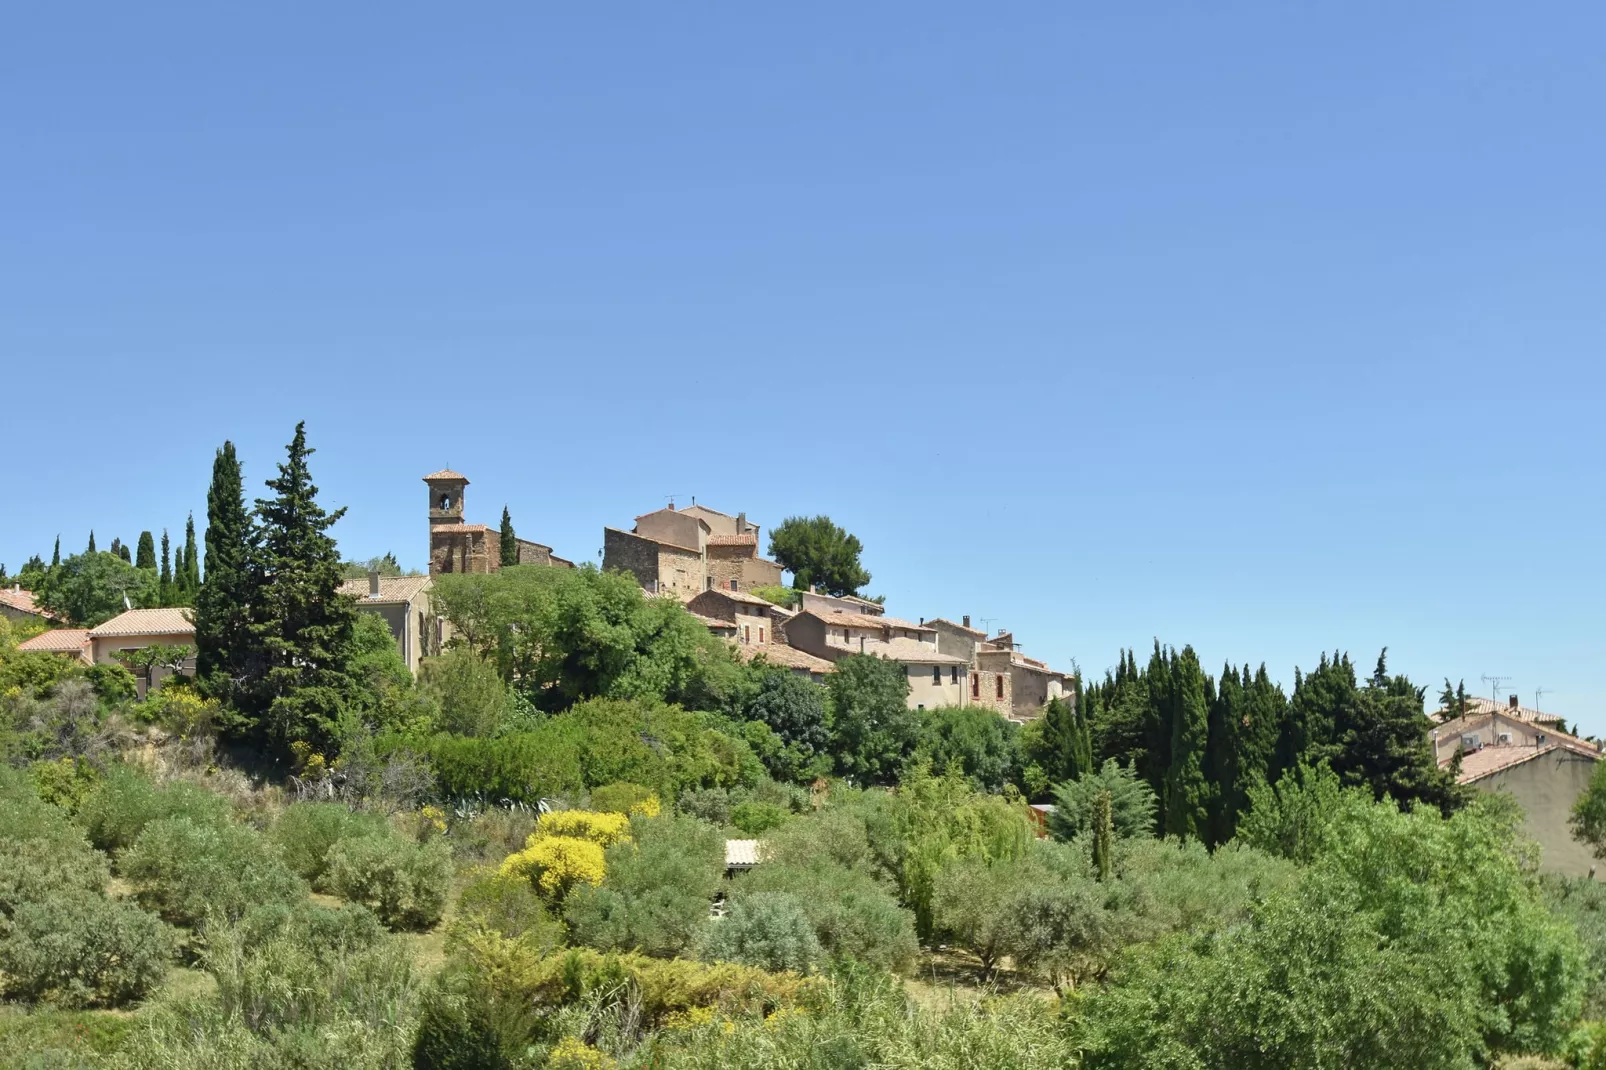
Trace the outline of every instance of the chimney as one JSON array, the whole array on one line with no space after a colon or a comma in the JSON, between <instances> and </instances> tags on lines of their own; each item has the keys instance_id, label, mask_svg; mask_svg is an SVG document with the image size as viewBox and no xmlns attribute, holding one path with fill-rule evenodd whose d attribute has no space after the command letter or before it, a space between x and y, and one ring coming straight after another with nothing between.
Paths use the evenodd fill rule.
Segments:
<instances>
[{"instance_id":1,"label":"chimney","mask_svg":"<svg viewBox=\"0 0 1606 1070\"><path fill-rule=\"evenodd\" d=\"M746 533L747 526L747 520L745 511L741 511L738 515L736 528L738 534L742 534Z\"/></svg>"},{"instance_id":2,"label":"chimney","mask_svg":"<svg viewBox=\"0 0 1606 1070\"><path fill-rule=\"evenodd\" d=\"M369 597L377 599L380 595L380 572L376 569L372 569L368 571L369 589Z\"/></svg>"},{"instance_id":3,"label":"chimney","mask_svg":"<svg viewBox=\"0 0 1606 1070\"><path fill-rule=\"evenodd\" d=\"M971 620L970 615L964 615L962 618L962 623L965 628L970 628L971 624Z\"/></svg>"},{"instance_id":4,"label":"chimney","mask_svg":"<svg viewBox=\"0 0 1606 1070\"><path fill-rule=\"evenodd\" d=\"M1509 698L1509 704L1510 708L1515 709L1519 708L1519 696L1514 693Z\"/></svg>"},{"instance_id":5,"label":"chimney","mask_svg":"<svg viewBox=\"0 0 1606 1070\"><path fill-rule=\"evenodd\" d=\"M922 615L919 619L919 622L922 626L924 623L924 618Z\"/></svg>"}]
</instances>

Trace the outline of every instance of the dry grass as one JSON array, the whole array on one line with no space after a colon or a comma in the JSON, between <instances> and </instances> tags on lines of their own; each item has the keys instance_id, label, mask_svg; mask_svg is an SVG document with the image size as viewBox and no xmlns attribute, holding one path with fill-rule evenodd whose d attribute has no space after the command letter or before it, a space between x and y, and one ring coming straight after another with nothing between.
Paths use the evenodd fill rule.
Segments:
<instances>
[{"instance_id":1,"label":"dry grass","mask_svg":"<svg viewBox=\"0 0 1606 1070\"><path fill-rule=\"evenodd\" d=\"M1039 984L1036 980L1009 969L999 968L990 979L976 957L962 949L939 949L922 952L918 965L905 978L905 989L913 1001L929 1009L944 1009L958 1002L975 1002L992 996L1022 994L1039 996L1048 1002L1057 999L1052 990Z\"/></svg>"}]
</instances>

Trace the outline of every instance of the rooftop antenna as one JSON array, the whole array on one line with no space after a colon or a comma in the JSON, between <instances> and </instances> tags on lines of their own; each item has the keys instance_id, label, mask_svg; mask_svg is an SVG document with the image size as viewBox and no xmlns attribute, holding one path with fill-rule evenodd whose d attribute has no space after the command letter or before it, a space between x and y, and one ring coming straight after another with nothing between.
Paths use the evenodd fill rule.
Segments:
<instances>
[{"instance_id":1,"label":"rooftop antenna","mask_svg":"<svg viewBox=\"0 0 1606 1070\"><path fill-rule=\"evenodd\" d=\"M1535 709L1537 712L1540 708L1540 703L1542 695L1546 693L1554 693L1553 689L1547 689L1542 687L1535 688Z\"/></svg>"},{"instance_id":2,"label":"rooftop antenna","mask_svg":"<svg viewBox=\"0 0 1606 1070\"><path fill-rule=\"evenodd\" d=\"M991 635L991 624L999 618L976 617L983 626L983 632Z\"/></svg>"},{"instance_id":3,"label":"rooftop antenna","mask_svg":"<svg viewBox=\"0 0 1606 1070\"><path fill-rule=\"evenodd\" d=\"M674 505L675 498L682 496L672 493L666 495L668 503L668 508L672 510L675 506Z\"/></svg>"},{"instance_id":4,"label":"rooftop antenna","mask_svg":"<svg viewBox=\"0 0 1606 1070\"><path fill-rule=\"evenodd\" d=\"M1500 700L1499 691L1512 680L1511 676L1483 674L1480 679L1491 686L1492 698L1497 706Z\"/></svg>"}]
</instances>

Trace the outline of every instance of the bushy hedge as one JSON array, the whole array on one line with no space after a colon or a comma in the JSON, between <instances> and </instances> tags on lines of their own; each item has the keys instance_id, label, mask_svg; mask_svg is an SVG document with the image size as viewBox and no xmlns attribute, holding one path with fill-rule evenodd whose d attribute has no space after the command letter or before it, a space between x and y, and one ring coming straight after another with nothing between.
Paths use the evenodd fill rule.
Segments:
<instances>
[{"instance_id":1,"label":"bushy hedge","mask_svg":"<svg viewBox=\"0 0 1606 1070\"><path fill-rule=\"evenodd\" d=\"M450 849L439 839L416 844L394 835L369 835L340 840L327 852L325 885L333 894L371 909L378 918L392 929L427 929L440 920L449 890L452 871Z\"/></svg>"},{"instance_id":2,"label":"bushy hedge","mask_svg":"<svg viewBox=\"0 0 1606 1070\"><path fill-rule=\"evenodd\" d=\"M115 1006L144 997L165 975L172 944L169 930L159 919L131 904L111 901L102 895L80 890L62 891L16 906L4 937L0 939L0 971L6 996L33 1001L47 1000L68 1007Z\"/></svg>"},{"instance_id":3,"label":"bushy hedge","mask_svg":"<svg viewBox=\"0 0 1606 1070\"><path fill-rule=\"evenodd\" d=\"M229 802L218 795L185 781L159 785L136 769L119 765L112 768L82 803L76 816L95 847L116 853L132 845L148 824L167 818L187 817L199 825L225 825L230 817Z\"/></svg>"},{"instance_id":4,"label":"bushy hedge","mask_svg":"<svg viewBox=\"0 0 1606 1070\"><path fill-rule=\"evenodd\" d=\"M727 915L710 925L701 955L708 960L738 963L772 971L813 972L824 954L811 921L796 897L788 893L754 893L734 903Z\"/></svg>"},{"instance_id":5,"label":"bushy hedge","mask_svg":"<svg viewBox=\"0 0 1606 1070\"><path fill-rule=\"evenodd\" d=\"M255 830L236 825L199 823L189 815L152 821L121 858L121 872L135 884L141 902L176 924L197 927L210 918L235 922L251 909L266 903L293 903L304 899L309 889Z\"/></svg>"},{"instance_id":6,"label":"bushy hedge","mask_svg":"<svg viewBox=\"0 0 1606 1070\"><path fill-rule=\"evenodd\" d=\"M289 805L274 826L270 836L288 866L311 885L320 886L327 870L326 856L337 842L358 836L389 833L388 827L382 815L355 812L343 804L303 802Z\"/></svg>"},{"instance_id":7,"label":"bushy hedge","mask_svg":"<svg viewBox=\"0 0 1606 1070\"><path fill-rule=\"evenodd\" d=\"M601 950L636 950L659 957L679 955L697 943L708 921L709 905L719 887L724 871L724 839L718 829L698 819L684 816L665 816L636 819L632 822L633 838L606 849L606 871L601 886L579 885L564 903L564 914L576 941Z\"/></svg>"}]
</instances>

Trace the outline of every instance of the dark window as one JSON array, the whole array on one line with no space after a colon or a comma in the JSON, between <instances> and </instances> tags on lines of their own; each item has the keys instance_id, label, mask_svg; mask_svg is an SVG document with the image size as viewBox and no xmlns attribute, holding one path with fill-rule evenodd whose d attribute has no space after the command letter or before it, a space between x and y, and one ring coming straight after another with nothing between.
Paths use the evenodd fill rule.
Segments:
<instances>
[{"instance_id":1,"label":"dark window","mask_svg":"<svg viewBox=\"0 0 1606 1070\"><path fill-rule=\"evenodd\" d=\"M761 625L759 628L759 640L760 644L765 643L765 630Z\"/></svg>"},{"instance_id":2,"label":"dark window","mask_svg":"<svg viewBox=\"0 0 1606 1070\"><path fill-rule=\"evenodd\" d=\"M738 581L735 577L730 580L730 591L738 591Z\"/></svg>"},{"instance_id":3,"label":"dark window","mask_svg":"<svg viewBox=\"0 0 1606 1070\"><path fill-rule=\"evenodd\" d=\"M743 642L746 643L750 641L750 627L745 625L743 627Z\"/></svg>"},{"instance_id":4,"label":"dark window","mask_svg":"<svg viewBox=\"0 0 1606 1070\"><path fill-rule=\"evenodd\" d=\"M932 671L932 681L934 685L940 686L942 682L940 666L933 666Z\"/></svg>"},{"instance_id":5,"label":"dark window","mask_svg":"<svg viewBox=\"0 0 1606 1070\"><path fill-rule=\"evenodd\" d=\"M951 667L951 673L950 682L953 684L957 684L957 666Z\"/></svg>"},{"instance_id":6,"label":"dark window","mask_svg":"<svg viewBox=\"0 0 1606 1070\"><path fill-rule=\"evenodd\" d=\"M980 678L979 673L971 673L971 680L972 698L979 698L980 686Z\"/></svg>"},{"instance_id":7,"label":"dark window","mask_svg":"<svg viewBox=\"0 0 1606 1070\"><path fill-rule=\"evenodd\" d=\"M1004 696L1004 678L1001 674L996 677L996 697L1001 700Z\"/></svg>"}]
</instances>

